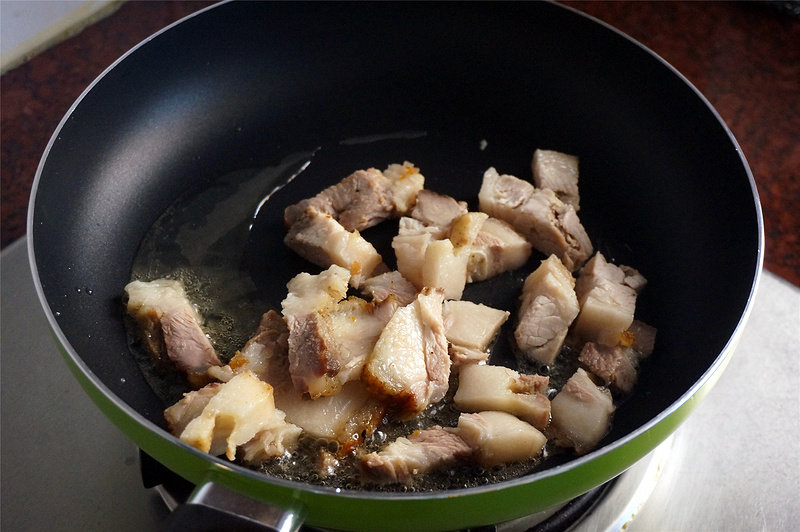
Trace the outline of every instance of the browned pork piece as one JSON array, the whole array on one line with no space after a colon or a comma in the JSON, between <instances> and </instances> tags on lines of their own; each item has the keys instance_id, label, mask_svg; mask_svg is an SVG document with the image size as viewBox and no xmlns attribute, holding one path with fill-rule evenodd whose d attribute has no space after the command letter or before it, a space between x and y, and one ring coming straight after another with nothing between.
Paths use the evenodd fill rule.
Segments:
<instances>
[{"instance_id":1,"label":"browned pork piece","mask_svg":"<svg viewBox=\"0 0 800 532\"><path fill-rule=\"evenodd\" d=\"M405 214L415 203L417 194L424 187L424 177L412 163L406 162L402 164L392 164L383 172L374 168L358 170L338 183L324 190L312 198L305 199L286 208L284 215L286 226L290 227L304 217L308 206L335 219L349 232L358 231L371 227L386 219Z\"/></svg>"},{"instance_id":2,"label":"browned pork piece","mask_svg":"<svg viewBox=\"0 0 800 532\"><path fill-rule=\"evenodd\" d=\"M457 428L443 428L438 425L395 440L379 451L365 455L360 462L361 471L367 479L382 483L399 483L410 484L416 476L466 463L475 462L487 467L536 458L541 454L547 438L531 425L510 414L494 411L486 411L472 414L460 414Z\"/></svg>"},{"instance_id":3,"label":"browned pork piece","mask_svg":"<svg viewBox=\"0 0 800 532\"><path fill-rule=\"evenodd\" d=\"M397 257L398 270L418 288L429 286L444 288L447 299L460 299L465 283L487 279L504 271L522 266L530 255L531 245L508 225L481 212L469 212L465 203L428 190L424 190L419 193L416 204L409 217L401 217L398 234L391 242Z\"/></svg>"},{"instance_id":4,"label":"browned pork piece","mask_svg":"<svg viewBox=\"0 0 800 532\"><path fill-rule=\"evenodd\" d=\"M216 456L224 453L230 461L236 457L237 449L241 448L245 462L255 463L290 452L297 444L301 429L285 421L283 412L275 408L272 386L257 378L252 372L244 371L223 384L214 383L201 390L187 393L182 400L164 411L171 431L183 441L202 451Z\"/></svg>"},{"instance_id":5,"label":"browned pork piece","mask_svg":"<svg viewBox=\"0 0 800 532\"><path fill-rule=\"evenodd\" d=\"M416 287L399 272L395 270L374 276L366 280L362 287L362 293L369 294L373 301L380 302L387 300L389 297L393 297L399 305L404 306L412 302L415 298L418 291Z\"/></svg>"},{"instance_id":6,"label":"browned pork piece","mask_svg":"<svg viewBox=\"0 0 800 532\"><path fill-rule=\"evenodd\" d=\"M149 282L133 281L124 288L127 298L127 313L136 320L144 346L155 358L163 360L168 359L180 370L189 374L190 380L195 376L203 373L211 366L216 366L221 364L210 341L201 328L201 317L187 297L183 284L179 280L159 279Z\"/></svg>"},{"instance_id":7,"label":"browned pork piece","mask_svg":"<svg viewBox=\"0 0 800 532\"><path fill-rule=\"evenodd\" d=\"M425 287L418 295L414 302L397 310L383 329L363 369L362 380L373 395L389 403L400 417L413 417L432 403L440 401L446 393L448 388L451 362L448 353L442 314L443 290Z\"/></svg>"},{"instance_id":8,"label":"browned pork piece","mask_svg":"<svg viewBox=\"0 0 800 532\"><path fill-rule=\"evenodd\" d=\"M524 283L519 314L519 321L514 334L519 349L529 360L547 365L552 364L559 353L572 323L579 311L578 301L574 289L575 281L572 275L554 254L547 259L541 262L540 266L529 275Z\"/></svg>"},{"instance_id":9,"label":"browned pork piece","mask_svg":"<svg viewBox=\"0 0 800 532\"><path fill-rule=\"evenodd\" d=\"M545 188L553 190L558 198L563 202L573 206L576 212L579 211L579 191L578 187L579 173L579 160L577 156L567 154L551 150L536 149L532 159L531 166L535 187L540 188Z\"/></svg>"},{"instance_id":10,"label":"browned pork piece","mask_svg":"<svg viewBox=\"0 0 800 532\"><path fill-rule=\"evenodd\" d=\"M562 202L551 189L537 189L530 183L510 175L501 175L492 167L485 172L479 195L480 210L509 223L515 230L519 232L538 250L547 255L555 254L571 272L576 270L592 255L592 244L573 207Z\"/></svg>"},{"instance_id":11,"label":"browned pork piece","mask_svg":"<svg viewBox=\"0 0 800 532\"><path fill-rule=\"evenodd\" d=\"M357 297L345 298L349 273L344 269L335 265L317 275L301 273L288 282L288 294L282 303L283 313L289 329L288 346L289 369L295 386L299 391L307 393L313 398L338 394L345 382L360 379L363 367L383 329L398 307L393 297L379 303L369 303Z\"/></svg>"},{"instance_id":12,"label":"browned pork piece","mask_svg":"<svg viewBox=\"0 0 800 532\"><path fill-rule=\"evenodd\" d=\"M414 433L407 437L401 437L390 443L380 451L367 454L361 459L360 466L363 475L369 480L381 483L399 483L410 484L415 477L430 471L447 467L470 460L473 455L473 448L452 429L443 428L437 425Z\"/></svg>"},{"instance_id":13,"label":"browned pork piece","mask_svg":"<svg viewBox=\"0 0 800 532\"><path fill-rule=\"evenodd\" d=\"M549 424L551 406L548 397L549 378L545 376L524 374L503 366L485 365L465 365L460 369L458 389L454 397L454 403L461 410L469 412L477 412L485 410L500 411L515 415L542 431Z\"/></svg>"},{"instance_id":14,"label":"browned pork piece","mask_svg":"<svg viewBox=\"0 0 800 532\"><path fill-rule=\"evenodd\" d=\"M336 455L341 456L348 453L362 441L364 435L372 434L380 422L386 410L385 405L371 398L359 380L345 383L337 395L312 400L294 388L289 370L288 347L289 330L283 318L276 312L271 310L263 316L257 332L226 366L208 369L210 375L224 382L245 371L251 371L262 380L272 385L276 407L285 413L287 421L298 426L308 435L337 443Z\"/></svg>"},{"instance_id":15,"label":"browned pork piece","mask_svg":"<svg viewBox=\"0 0 800 532\"><path fill-rule=\"evenodd\" d=\"M654 346L656 329L638 320L634 320L630 328L623 333L619 344L615 346L609 346L593 342L586 342L581 351L579 357L580 364L594 375L600 378L605 384L622 393L626 394L631 392L638 379L638 367L640 362L651 354Z\"/></svg>"},{"instance_id":16,"label":"browned pork piece","mask_svg":"<svg viewBox=\"0 0 800 532\"><path fill-rule=\"evenodd\" d=\"M461 414L458 421L458 434L473 450L474 455L478 463L485 467L490 467L532 459L540 456L547 440L544 434L529 424L513 415L499 411L486 411L472 414Z\"/></svg>"},{"instance_id":17,"label":"browned pork piece","mask_svg":"<svg viewBox=\"0 0 800 532\"><path fill-rule=\"evenodd\" d=\"M506 271L516 269L524 265L530 257L532 248L529 242L506 222L491 216L485 220L472 243L467 269L467 282L483 281Z\"/></svg>"},{"instance_id":18,"label":"browned pork piece","mask_svg":"<svg viewBox=\"0 0 800 532\"><path fill-rule=\"evenodd\" d=\"M487 360L489 356L487 349L511 313L501 310L468 301L446 301L444 305L443 314L446 338L450 344L449 350L452 362L456 367L464 363L474 363Z\"/></svg>"},{"instance_id":19,"label":"browned pork piece","mask_svg":"<svg viewBox=\"0 0 800 532\"><path fill-rule=\"evenodd\" d=\"M638 291L643 288L646 282L643 276L631 267L619 266L607 262L599 251L581 270L575 285L575 289L581 309L574 326L574 333L583 339L613 346L619 344L622 334L632 325Z\"/></svg>"},{"instance_id":20,"label":"browned pork piece","mask_svg":"<svg viewBox=\"0 0 800 532\"><path fill-rule=\"evenodd\" d=\"M562 447L573 447L578 454L583 454L593 449L608 432L612 415L615 409L609 390L596 385L585 370L579 368L565 384L562 389L551 401L551 424L547 431L554 443Z\"/></svg>"},{"instance_id":21,"label":"browned pork piece","mask_svg":"<svg viewBox=\"0 0 800 532\"><path fill-rule=\"evenodd\" d=\"M305 259L323 268L333 265L337 265L347 269L351 273L350 282L356 289L383 264L382 258L372 245L356 231L348 231L335 219L329 215L309 205L304 212L291 226L284 239L286 245Z\"/></svg>"}]
</instances>

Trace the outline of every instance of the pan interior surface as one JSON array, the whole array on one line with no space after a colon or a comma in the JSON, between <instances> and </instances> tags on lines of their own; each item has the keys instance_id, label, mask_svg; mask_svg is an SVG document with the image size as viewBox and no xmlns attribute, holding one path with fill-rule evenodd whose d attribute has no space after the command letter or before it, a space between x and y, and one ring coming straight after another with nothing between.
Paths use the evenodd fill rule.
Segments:
<instances>
[{"instance_id":1,"label":"pan interior surface","mask_svg":"<svg viewBox=\"0 0 800 532\"><path fill-rule=\"evenodd\" d=\"M620 407L605 443L611 444L642 428L680 401L707 374L739 325L760 267L760 216L751 177L734 141L715 113L688 83L647 50L590 19L553 4L381 4L227 3L188 19L139 46L105 73L74 107L55 134L38 173L30 230L40 288L67 349L107 396L155 427L163 427L163 403L150 387L130 353L120 299L142 239L159 216L181 195L215 186L222 176L284 167L288 161L311 161L290 185L292 194L308 196L360 168L410 160L426 175L426 187L474 203L485 167L527 178L532 150L545 147L581 157L581 220L599 250L617 263L633 265L649 279L636 314L659 329L656 350L644 367L634 395ZM246 268L264 299L274 306L288 274L274 262L276 233L262 214L245 237ZM266 191L286 181L286 172L276 172L263 183Z\"/></svg>"}]
</instances>

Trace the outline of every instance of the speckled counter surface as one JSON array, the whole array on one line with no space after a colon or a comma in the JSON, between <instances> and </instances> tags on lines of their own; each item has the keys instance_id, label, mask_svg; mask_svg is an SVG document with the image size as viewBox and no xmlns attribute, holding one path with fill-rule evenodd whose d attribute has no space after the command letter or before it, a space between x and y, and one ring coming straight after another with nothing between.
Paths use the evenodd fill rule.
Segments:
<instances>
[{"instance_id":1,"label":"speckled counter surface","mask_svg":"<svg viewBox=\"0 0 800 532\"><path fill-rule=\"evenodd\" d=\"M800 18L772 3L718 2L565 2L564 3L602 20L643 43L675 67L705 95L731 129L752 168L764 211L766 241L765 268L800 287ZM2 138L2 247L24 235L27 204L36 167L53 131L72 103L97 75L127 50L156 31L210 2L128 2L113 14L2 76L0 91L0 134Z\"/></svg>"}]
</instances>

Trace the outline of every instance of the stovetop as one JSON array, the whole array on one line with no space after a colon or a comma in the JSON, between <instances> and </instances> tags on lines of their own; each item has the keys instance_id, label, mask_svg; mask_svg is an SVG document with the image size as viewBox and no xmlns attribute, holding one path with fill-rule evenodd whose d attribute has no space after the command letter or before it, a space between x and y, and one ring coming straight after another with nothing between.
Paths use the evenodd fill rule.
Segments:
<instances>
[{"instance_id":1,"label":"stovetop","mask_svg":"<svg viewBox=\"0 0 800 532\"><path fill-rule=\"evenodd\" d=\"M634 467L658 477L654 484L640 483L641 489L653 489L647 498L622 512L599 506L573 529L582 532L622 529L632 532L656 530L791 530L800 520L800 362L800 289L766 271L762 277L750 319L727 369L702 404L650 460ZM2 420L0 445L2 524L5 530L59 530L63 531L112 530L116 532L156 530L168 512L157 492L143 488L137 448L89 400L69 371L51 337L30 276L24 238L5 249L0 256L2 298L0 363Z\"/></svg>"}]
</instances>

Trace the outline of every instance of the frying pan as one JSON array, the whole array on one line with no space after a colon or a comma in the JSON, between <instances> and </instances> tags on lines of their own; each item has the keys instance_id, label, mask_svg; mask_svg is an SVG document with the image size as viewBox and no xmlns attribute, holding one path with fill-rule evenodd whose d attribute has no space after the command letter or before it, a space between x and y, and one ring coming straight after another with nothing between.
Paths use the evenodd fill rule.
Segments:
<instances>
[{"instance_id":1,"label":"frying pan","mask_svg":"<svg viewBox=\"0 0 800 532\"><path fill-rule=\"evenodd\" d=\"M55 336L74 375L101 410L143 450L208 493L215 486L232 496L273 506L282 521L340 529L457 529L508 520L561 504L618 475L670 435L706 395L727 364L748 313L761 268L763 251L762 217L752 176L736 141L712 107L683 77L645 48L595 20L555 4L384 4L224 3L195 14L144 41L103 73L69 110L52 137L38 170L29 212L29 248L37 290ZM309 166L283 189L314 192L360 168L410 160L423 169L429 187L474 203L485 167L525 177L534 147L576 154L581 158L581 219L597 248L617 262L636 266L649 280L636 314L659 329L656 347L633 394L618 410L610 433L595 451L514 479L483 487L412 493L335 490L270 477L197 451L164 430L163 402L148 383L129 348L120 299L142 240L159 216L180 197L215 186L221 176L285 165L308 155ZM244 236L242 266L270 302L269 286L284 288L281 270L274 265L281 252L270 241L269 223L261 221L270 201L254 215L252 234ZM277 172L263 183L266 191L285 183L288 176ZM252 196L253 208L265 196Z\"/></svg>"}]
</instances>

